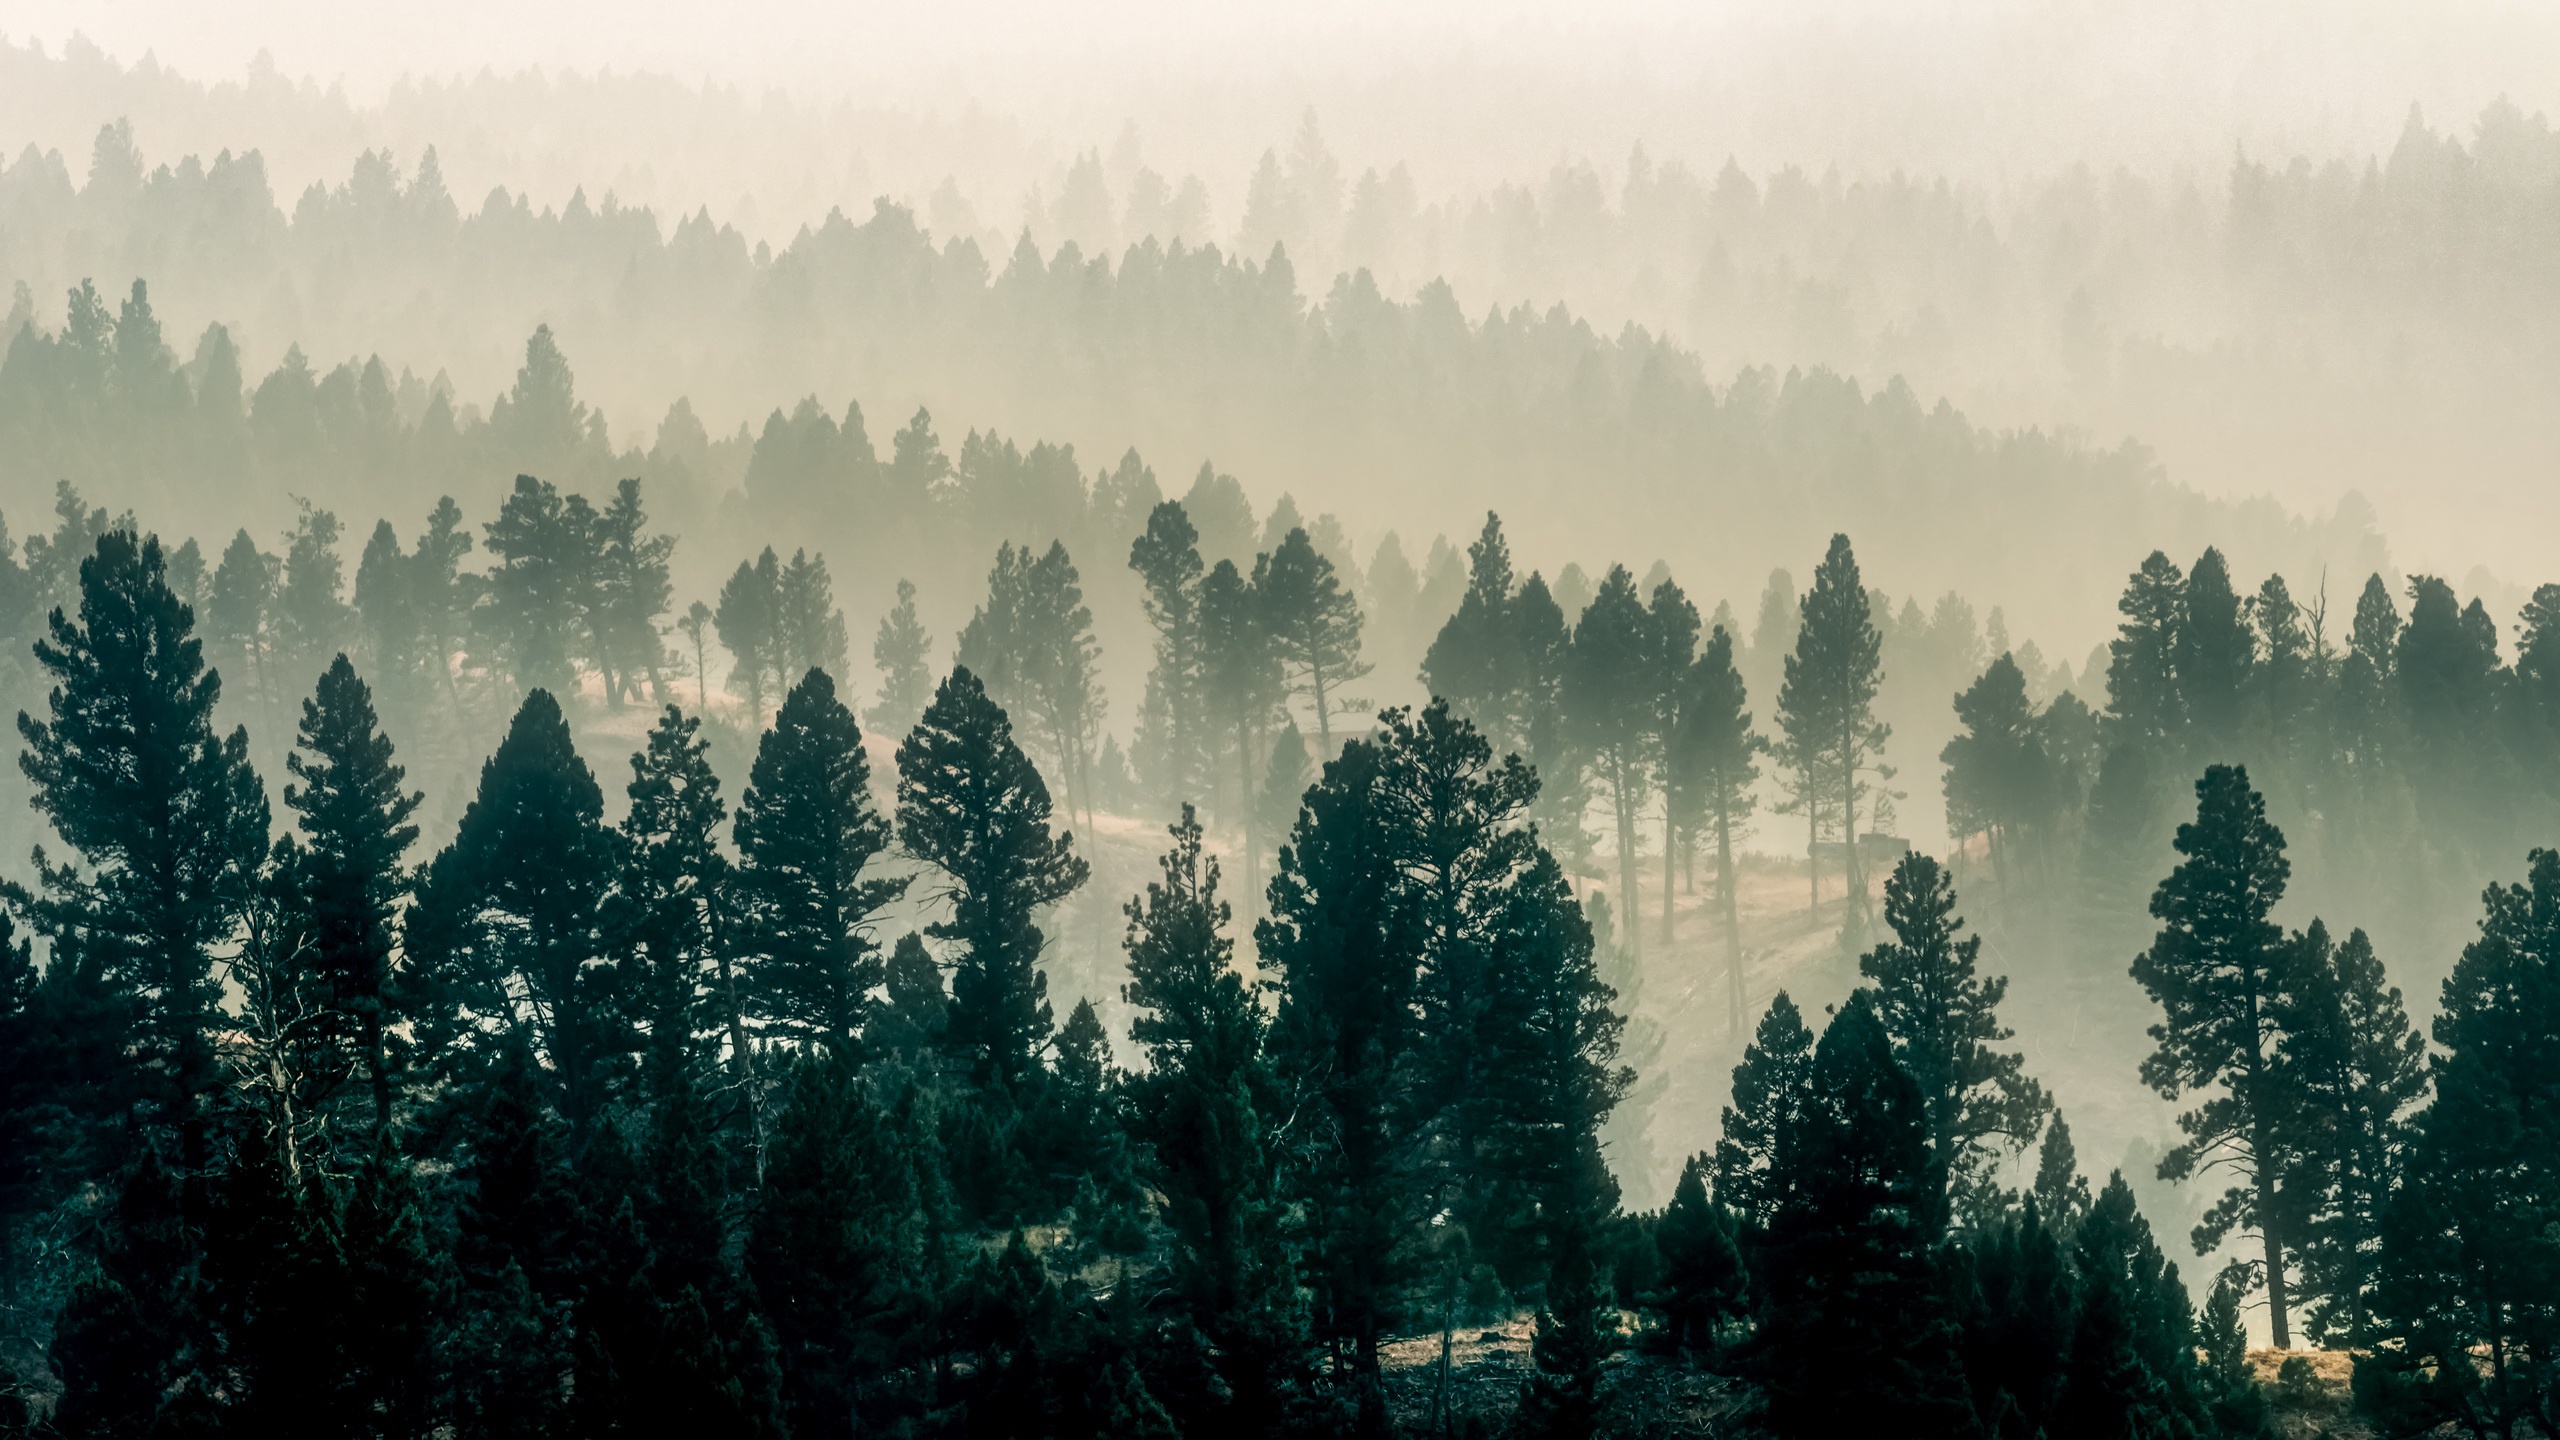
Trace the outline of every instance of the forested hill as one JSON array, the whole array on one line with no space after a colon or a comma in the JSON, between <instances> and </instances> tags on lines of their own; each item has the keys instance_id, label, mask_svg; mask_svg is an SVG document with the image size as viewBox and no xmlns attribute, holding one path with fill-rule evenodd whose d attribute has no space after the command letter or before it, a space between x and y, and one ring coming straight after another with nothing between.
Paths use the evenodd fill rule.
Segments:
<instances>
[{"instance_id":1,"label":"forested hill","mask_svg":"<svg viewBox=\"0 0 2560 1440\"><path fill-rule=\"evenodd\" d=\"M926 404L950 431L989 426L1107 457L1135 448L1183 473L1207 456L1254 491L1416 534L1466 530L1488 505L1513 517L1532 562L1601 553L1659 557L1680 568L1762 574L1855 518L1880 578L1899 590L1963 589L2025 614L2091 614L2111 590L2084 542L2187 553L2218 542L2249 568L2366 573L2380 557L2361 501L2305 522L2268 503L2212 503L2161 474L2138 445L2049 432L1991 432L1898 383L1751 368L1720 384L1685 350L1637 326L1603 335L1561 308L1469 311L1445 284L1396 300L1354 271L1311 300L1282 248L1258 258L1146 241L1112 257L1024 244L999 260L966 238L943 242L891 204L858 221L833 213L775 252L702 213L675 222L580 196L556 212L499 191L468 212L445 190L430 154L405 174L387 155L365 155L347 182L279 208L255 153L146 168L128 133L110 126L77 186L60 156L25 153L0 176L0 267L18 275L74 265L98 290L69 304L26 286L12 304L10 361L0 380L0 508L40 506L57 478L198 529L248 508L282 524L291 494L327 503L392 481L414 493L491 497L519 470L578 482L619 471L647 475L677 520L705 518L736 483L761 500L742 451L712 460L711 440L815 398L832 425L858 399L883 434ZM494 397L539 322L577 359L586 409L529 418ZM862 441L809 453L790 482L873 531L865 489L884 450ZM163 320L128 328L116 313L134 278L150 278ZM436 376L460 377L447 443L429 411Z\"/></svg>"}]
</instances>

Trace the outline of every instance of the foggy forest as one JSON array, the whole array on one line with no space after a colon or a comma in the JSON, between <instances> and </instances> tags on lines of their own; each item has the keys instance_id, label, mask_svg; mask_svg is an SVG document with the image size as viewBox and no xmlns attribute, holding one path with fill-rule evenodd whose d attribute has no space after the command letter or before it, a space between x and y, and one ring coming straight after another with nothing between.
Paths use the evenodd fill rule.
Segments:
<instances>
[{"instance_id":1,"label":"foggy forest","mask_svg":"<svg viewBox=\"0 0 2560 1440\"><path fill-rule=\"evenodd\" d=\"M0 700L19 753L0 773L0 1437L1746 1437L2560 1440L2560 132L2560 18L2521 6L1988 0L1706 6L967 4L918 14L464 1L411 15L274 0L224 10L40 0L0 18Z\"/></svg>"}]
</instances>

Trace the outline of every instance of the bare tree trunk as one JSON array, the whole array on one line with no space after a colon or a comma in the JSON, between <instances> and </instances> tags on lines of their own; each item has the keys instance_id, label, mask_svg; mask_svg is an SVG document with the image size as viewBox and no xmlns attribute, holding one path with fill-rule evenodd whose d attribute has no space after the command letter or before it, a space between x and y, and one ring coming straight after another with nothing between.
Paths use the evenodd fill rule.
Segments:
<instances>
[{"instance_id":1,"label":"bare tree trunk","mask_svg":"<svg viewBox=\"0 0 2560 1440\"><path fill-rule=\"evenodd\" d=\"M1664 800L1664 834L1662 914L1662 939L1666 952L1673 946L1675 938L1674 893L1677 851L1675 823L1667 785Z\"/></svg>"},{"instance_id":2,"label":"bare tree trunk","mask_svg":"<svg viewBox=\"0 0 2560 1440\"><path fill-rule=\"evenodd\" d=\"M1621 757L1611 763L1622 888L1618 913L1625 917L1621 925L1630 961L1640 954L1642 925L1635 852L1636 827L1632 801L1629 792L1631 766Z\"/></svg>"},{"instance_id":3,"label":"bare tree trunk","mask_svg":"<svg viewBox=\"0 0 2560 1440\"><path fill-rule=\"evenodd\" d=\"M1743 959L1739 926L1735 868L1733 860L1729 812L1720 807L1718 815L1718 884L1727 951L1729 974L1729 1034L1738 1038L1742 1032L1745 1006Z\"/></svg>"}]
</instances>

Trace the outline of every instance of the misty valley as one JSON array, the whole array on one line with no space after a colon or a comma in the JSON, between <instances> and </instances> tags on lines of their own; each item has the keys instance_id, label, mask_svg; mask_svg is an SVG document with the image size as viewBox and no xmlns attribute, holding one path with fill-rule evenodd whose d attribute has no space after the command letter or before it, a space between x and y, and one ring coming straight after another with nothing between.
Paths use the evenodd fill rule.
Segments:
<instances>
[{"instance_id":1,"label":"misty valley","mask_svg":"<svg viewBox=\"0 0 2560 1440\"><path fill-rule=\"evenodd\" d=\"M2542 114L2501 94L2456 133L2411 114L2343 158L2245 146L2207 170L2131 157L2033 170L1713 165L1651 136L1624 162L1433 180L1421 131L1358 128L1356 178L1307 103L1241 182L1124 119L1116 145L1041 110L836 109L611 67L394 83L375 100L255 64L246 83L1 37L0 697L19 755L0 781L0 1437L709 1435L813 1437L2560 1437L2560 565L2549 558L2560 147Z\"/></svg>"}]
</instances>

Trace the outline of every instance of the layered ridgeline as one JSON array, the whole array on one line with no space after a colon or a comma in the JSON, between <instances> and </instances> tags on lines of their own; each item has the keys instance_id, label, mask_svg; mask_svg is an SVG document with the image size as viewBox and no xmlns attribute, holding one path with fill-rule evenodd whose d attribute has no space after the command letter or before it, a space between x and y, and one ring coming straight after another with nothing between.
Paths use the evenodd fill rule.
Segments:
<instances>
[{"instance_id":1,"label":"layered ridgeline","mask_svg":"<svg viewBox=\"0 0 2560 1440\"><path fill-rule=\"evenodd\" d=\"M202 528L182 507L207 491L121 448L154 446L247 487L277 524L289 493L346 510L349 488L393 478L473 503L519 471L572 483L563 455L600 442L597 470L644 474L688 522L733 489L797 523L885 533L874 476L895 466L892 436L924 405L952 431L991 426L1107 460L1131 447L1186 474L1204 455L1264 493L1409 534L1442 528L1458 500L1510 514L1540 563L1603 552L1753 574L1812 550L1844 523L1871 529L1871 562L1896 588L1987 594L2018 611L2097 603L2105 591L2084 547L2099 540L2194 552L2209 542L2294 573L2373 568L2367 512L2356 502L2307 523L2264 503L2211 503L2163 475L2137 444L1977 424L1890 375L1712 367L1664 327L1595 328L1561 307L1498 306L1438 281L1386 290L1360 272L1301 271L1277 244L1246 253L1151 240L1105 253L1019 241L1001 252L930 230L899 206L815 221L777 249L754 244L704 211L676 222L579 198L556 211L515 195L459 206L426 161L404 172L375 155L348 182L279 209L253 156L150 170L111 132L80 186L45 156L22 157L7 173L14 271L32 281L7 328L70 339L59 366L26 357L10 394L63 393L62 403L9 400L11 491L63 478ZM130 340L134 365L188 374L187 402L146 376L133 391L255 434L261 378L283 358L275 425L298 436L322 427L292 413L346 362L328 413L342 456L295 437L250 460L118 410L110 333L135 276L155 279L164 336ZM496 404L538 320L576 357L589 409ZM797 425L798 459L764 474L713 440L759 432L812 394L827 426ZM454 433L491 437L463 459L407 460L444 442L431 408L441 372ZM86 278L99 286L97 302L56 300ZM857 438L837 445L848 411L865 406ZM387 373L367 388L364 356L379 352ZM679 462L700 494L679 504Z\"/></svg>"},{"instance_id":2,"label":"layered ridgeline","mask_svg":"<svg viewBox=\"0 0 2560 1440\"><path fill-rule=\"evenodd\" d=\"M2231 1180L2193 1242L2251 1241L2198 1306L2121 1172L2096 1185L2012 1037L1945 868L1917 854L1893 866L1854 993L1822 1017L1774 996L1733 1076L1717 1144L1689 1159L1664 1210L1626 1214L1599 1129L1636 1081L1588 909L1529 819L1542 779L1443 706L1384 714L1296 797L1242 974L1224 875L1186 805L1149 883L1121 910L1130 1065L1088 1001L1058 1020L1042 955L1055 907L1093 882L1082 844L984 685L965 665L941 678L876 783L862 723L821 668L782 695L733 806L694 718L668 705L631 758L618 821L549 689L516 706L458 824L429 831L361 672L336 656L298 709L281 809L269 807L158 542L118 528L95 538L36 658L51 686L20 757L62 862L10 896L0 967L0 1235L9 1263L6 1423L63 1433L590 1434L683 1425L751 1435L1599 1434L1624 1422L1650 1374L1730 1376L1727 1403L1776 1435L2267 1434L2272 1402L2328 1398L2305 1369L2264 1387L2247 1359L2242 1308L2263 1289L2273 1332L2357 1345L2355 1403L2390 1429L2508 1432L2549 1412L2551 1136L2560 856L2537 850L2522 884L2491 886L2426 1045L2363 932L2279 925L2288 843L2242 769L2211 765L2194 786L2134 972L2161 1016L2140 1083L2199 1100L2161 1174ZM1458 1330L1534 1316L1523 1384L1461 1389L1447 1364ZM1859 674L1855 643L1814 637L1789 668L1786 714ZM1858 629L1842 544L1806 610L1807 632Z\"/></svg>"}]
</instances>

